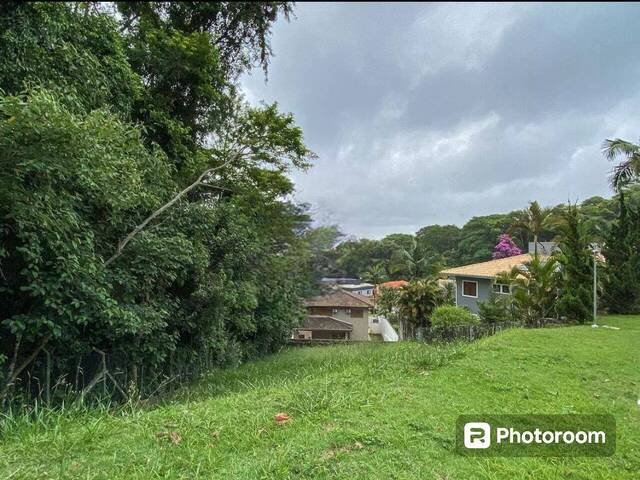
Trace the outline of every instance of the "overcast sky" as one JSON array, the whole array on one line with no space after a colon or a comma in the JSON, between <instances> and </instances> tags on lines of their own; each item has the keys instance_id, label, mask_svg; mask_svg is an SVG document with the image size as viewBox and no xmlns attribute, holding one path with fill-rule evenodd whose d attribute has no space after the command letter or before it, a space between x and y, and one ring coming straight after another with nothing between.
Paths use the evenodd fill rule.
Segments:
<instances>
[{"instance_id":1,"label":"overcast sky","mask_svg":"<svg viewBox=\"0 0 640 480\"><path fill-rule=\"evenodd\" d=\"M599 150L605 138L620 137L635 141L640 135L640 4L579 5L439 4L296 4L296 19L275 25L272 42L274 52L267 84L258 70L241 81L249 101L278 101L282 110L293 112L304 131L308 145L320 156L308 172L294 174L298 200L310 203L317 222L339 225L346 234L376 238L395 232L413 233L425 224L463 224L473 216L524 208L530 199L549 205L596 195L610 196L606 177L611 167Z\"/></svg>"}]
</instances>

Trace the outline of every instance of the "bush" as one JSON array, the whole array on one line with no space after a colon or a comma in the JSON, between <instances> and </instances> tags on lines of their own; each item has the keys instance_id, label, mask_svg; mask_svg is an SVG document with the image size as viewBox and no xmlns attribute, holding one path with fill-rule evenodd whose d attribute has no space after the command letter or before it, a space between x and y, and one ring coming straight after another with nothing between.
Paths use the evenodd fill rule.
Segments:
<instances>
[{"instance_id":1,"label":"bush","mask_svg":"<svg viewBox=\"0 0 640 480\"><path fill-rule=\"evenodd\" d=\"M431 322L432 326L471 325L480 323L479 318L466 308L462 307L448 305L444 305L436 308L431 316Z\"/></svg>"},{"instance_id":2,"label":"bush","mask_svg":"<svg viewBox=\"0 0 640 480\"><path fill-rule=\"evenodd\" d=\"M507 298L492 293L487 301L482 302L478 302L480 320L484 323L498 323L512 321L513 317L511 311Z\"/></svg>"}]
</instances>

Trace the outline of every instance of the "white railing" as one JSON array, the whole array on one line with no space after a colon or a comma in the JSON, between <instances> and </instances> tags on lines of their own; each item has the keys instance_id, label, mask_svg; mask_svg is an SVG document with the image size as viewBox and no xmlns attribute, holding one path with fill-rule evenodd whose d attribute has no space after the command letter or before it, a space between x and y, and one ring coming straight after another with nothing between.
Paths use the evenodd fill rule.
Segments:
<instances>
[{"instance_id":1,"label":"white railing","mask_svg":"<svg viewBox=\"0 0 640 480\"><path fill-rule=\"evenodd\" d=\"M369 329L370 333L375 334L381 335L385 342L395 342L399 340L399 337L397 333L386 318L381 316L375 316L369 319Z\"/></svg>"}]
</instances>

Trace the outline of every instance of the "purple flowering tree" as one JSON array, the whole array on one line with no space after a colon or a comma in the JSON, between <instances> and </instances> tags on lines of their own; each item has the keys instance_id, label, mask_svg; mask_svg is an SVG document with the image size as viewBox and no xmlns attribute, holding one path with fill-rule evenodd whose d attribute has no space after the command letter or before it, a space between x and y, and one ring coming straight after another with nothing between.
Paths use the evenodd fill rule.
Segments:
<instances>
[{"instance_id":1,"label":"purple flowering tree","mask_svg":"<svg viewBox=\"0 0 640 480\"><path fill-rule=\"evenodd\" d=\"M504 233L499 235L498 242L495 246L492 255L492 259L500 259L522 254L521 250L513 241L509 234Z\"/></svg>"}]
</instances>

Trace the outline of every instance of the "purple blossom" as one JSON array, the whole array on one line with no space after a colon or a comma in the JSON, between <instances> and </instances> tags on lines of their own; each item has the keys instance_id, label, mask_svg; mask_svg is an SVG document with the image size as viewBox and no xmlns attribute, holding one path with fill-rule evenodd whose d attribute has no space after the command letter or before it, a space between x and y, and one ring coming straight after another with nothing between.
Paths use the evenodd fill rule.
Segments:
<instances>
[{"instance_id":1,"label":"purple blossom","mask_svg":"<svg viewBox=\"0 0 640 480\"><path fill-rule=\"evenodd\" d=\"M511 239L510 235L504 233L499 235L498 242L495 246L492 256L493 259L500 259L522 254L521 250Z\"/></svg>"}]
</instances>

